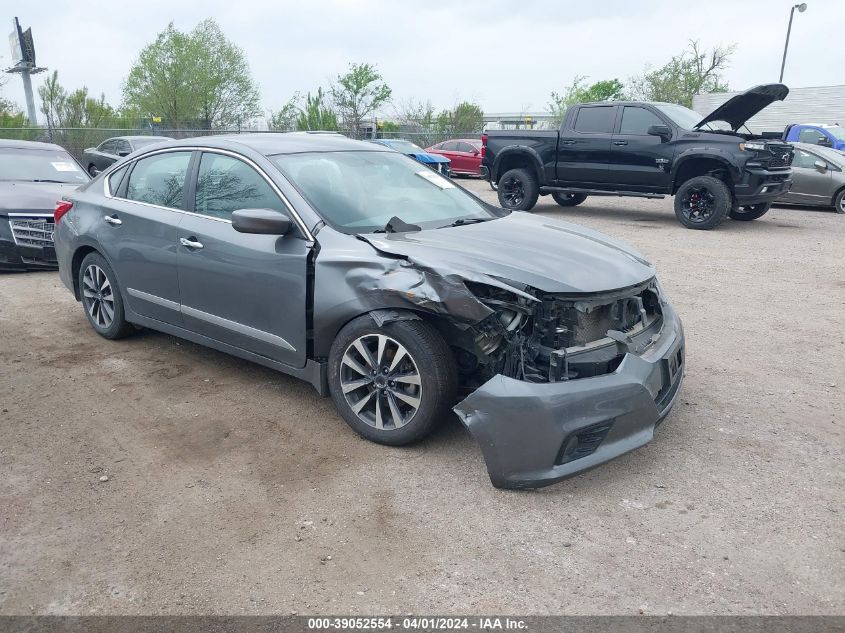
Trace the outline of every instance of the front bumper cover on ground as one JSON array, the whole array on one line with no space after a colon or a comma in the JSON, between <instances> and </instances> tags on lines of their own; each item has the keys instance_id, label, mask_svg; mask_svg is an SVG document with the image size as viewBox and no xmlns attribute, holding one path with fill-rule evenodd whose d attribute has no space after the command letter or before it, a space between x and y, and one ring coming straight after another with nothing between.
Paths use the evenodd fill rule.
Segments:
<instances>
[{"instance_id":1,"label":"front bumper cover on ground","mask_svg":"<svg viewBox=\"0 0 845 633\"><path fill-rule=\"evenodd\" d=\"M657 341L641 355L627 354L615 372L601 376L554 383L531 383L496 375L453 408L455 412L479 444L493 485L500 488L535 488L551 484L601 464L650 442L656 427L670 411L680 391L684 370L684 335L680 320L667 304L664 311L664 325ZM586 454L579 456L578 443Z\"/></svg>"}]
</instances>

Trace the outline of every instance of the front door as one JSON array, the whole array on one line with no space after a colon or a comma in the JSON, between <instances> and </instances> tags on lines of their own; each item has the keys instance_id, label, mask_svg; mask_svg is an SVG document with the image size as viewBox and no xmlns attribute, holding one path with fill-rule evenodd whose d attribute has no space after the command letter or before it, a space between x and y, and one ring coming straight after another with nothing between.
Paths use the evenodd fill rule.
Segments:
<instances>
[{"instance_id":1,"label":"front door","mask_svg":"<svg viewBox=\"0 0 845 633\"><path fill-rule=\"evenodd\" d=\"M796 147L794 152L793 163L793 183L791 189L781 198L785 201L811 205L830 205L831 175L830 169L821 170L815 165L816 161L827 162L821 157Z\"/></svg>"},{"instance_id":2,"label":"front door","mask_svg":"<svg viewBox=\"0 0 845 633\"><path fill-rule=\"evenodd\" d=\"M285 236L246 234L236 232L231 225L231 215L234 210L249 208L265 208L287 213L287 208L261 173L244 161L229 155L206 152L201 155L197 177L193 214L187 215L179 227L178 278L181 295L181 308L186 328L232 346L296 367L304 366L306 358L306 302L308 243L294 231Z\"/></svg>"},{"instance_id":3,"label":"front door","mask_svg":"<svg viewBox=\"0 0 845 633\"><path fill-rule=\"evenodd\" d=\"M96 219L99 225L95 235L113 266L119 281L126 294L125 300L135 313L170 324L181 325L179 305L179 286L177 278L177 228L184 216L186 175L192 154L189 150L155 154L139 160L132 166L127 178L120 178L126 168L120 169L110 177L109 182L115 189L103 208L103 216Z\"/></svg>"},{"instance_id":4,"label":"front door","mask_svg":"<svg viewBox=\"0 0 845 633\"><path fill-rule=\"evenodd\" d=\"M649 109L637 106L623 106L618 132L613 135L609 173L609 182L619 189L646 192L668 190L670 185L670 170L673 160L674 146L657 136L647 135L648 128L653 125L667 125L660 117Z\"/></svg>"},{"instance_id":5,"label":"front door","mask_svg":"<svg viewBox=\"0 0 845 633\"><path fill-rule=\"evenodd\" d=\"M574 119L561 131L558 146L556 166L557 184L567 185L577 187L605 186L608 181L608 174L611 151L611 138L615 120L616 107L612 105L603 106L580 106L575 114Z\"/></svg>"}]
</instances>

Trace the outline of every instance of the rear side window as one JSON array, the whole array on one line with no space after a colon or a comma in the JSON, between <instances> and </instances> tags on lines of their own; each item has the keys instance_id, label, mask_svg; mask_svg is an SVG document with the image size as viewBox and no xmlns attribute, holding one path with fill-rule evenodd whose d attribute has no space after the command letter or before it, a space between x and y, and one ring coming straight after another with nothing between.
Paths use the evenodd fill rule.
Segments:
<instances>
[{"instance_id":1,"label":"rear side window","mask_svg":"<svg viewBox=\"0 0 845 633\"><path fill-rule=\"evenodd\" d=\"M192 152L170 152L151 156L137 161L129 176L126 199L166 207L179 209L183 207L184 191L187 171Z\"/></svg>"},{"instance_id":2,"label":"rear side window","mask_svg":"<svg viewBox=\"0 0 845 633\"><path fill-rule=\"evenodd\" d=\"M197 182L194 212L212 217L230 220L233 211L241 209L270 209L286 213L286 209L279 197L262 176L254 169L242 161L229 156L211 153L204 153L201 159Z\"/></svg>"},{"instance_id":3,"label":"rear side window","mask_svg":"<svg viewBox=\"0 0 845 633\"><path fill-rule=\"evenodd\" d=\"M128 168L128 164L115 171L108 176L108 183L109 191L111 195L115 195L119 188Z\"/></svg>"},{"instance_id":4,"label":"rear side window","mask_svg":"<svg viewBox=\"0 0 845 633\"><path fill-rule=\"evenodd\" d=\"M458 143L453 141L449 141L443 143L440 147L440 151L458 151Z\"/></svg>"},{"instance_id":5,"label":"rear side window","mask_svg":"<svg viewBox=\"0 0 845 633\"><path fill-rule=\"evenodd\" d=\"M653 125L664 125L664 122L656 115L647 109L639 107L632 107L626 106L623 110L623 114L619 133L633 135L647 135L649 127Z\"/></svg>"},{"instance_id":6,"label":"rear side window","mask_svg":"<svg viewBox=\"0 0 845 633\"><path fill-rule=\"evenodd\" d=\"M458 144L458 151L462 152L471 153L476 150L469 144L464 142L462 142Z\"/></svg>"},{"instance_id":7,"label":"rear side window","mask_svg":"<svg viewBox=\"0 0 845 633\"><path fill-rule=\"evenodd\" d=\"M595 107L583 107L579 109L574 126L575 131L585 133L611 133L613 129L615 106L597 106Z\"/></svg>"}]
</instances>

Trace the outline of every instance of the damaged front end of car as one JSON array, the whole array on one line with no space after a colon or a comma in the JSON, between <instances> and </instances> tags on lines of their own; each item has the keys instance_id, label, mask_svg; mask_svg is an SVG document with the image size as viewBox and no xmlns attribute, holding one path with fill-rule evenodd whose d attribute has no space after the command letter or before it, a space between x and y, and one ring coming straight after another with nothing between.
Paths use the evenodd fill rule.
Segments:
<instances>
[{"instance_id":1,"label":"damaged front end of car","mask_svg":"<svg viewBox=\"0 0 845 633\"><path fill-rule=\"evenodd\" d=\"M494 313L452 340L467 395L453 410L480 444L493 485L505 488L537 487L547 485L593 467L649 442L656 426L670 411L683 379L684 359L683 330L679 319L663 296L655 278L633 287L590 295L549 294L523 287L520 295L468 282L467 286Z\"/></svg>"}]
</instances>

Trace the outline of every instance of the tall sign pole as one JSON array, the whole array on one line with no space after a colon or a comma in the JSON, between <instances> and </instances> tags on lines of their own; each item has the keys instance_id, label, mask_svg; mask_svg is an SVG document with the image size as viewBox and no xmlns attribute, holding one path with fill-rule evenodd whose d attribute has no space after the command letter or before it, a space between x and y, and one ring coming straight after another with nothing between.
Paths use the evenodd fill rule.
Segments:
<instances>
[{"instance_id":1,"label":"tall sign pole","mask_svg":"<svg viewBox=\"0 0 845 633\"><path fill-rule=\"evenodd\" d=\"M37 66L35 60L35 52L31 29L22 30L17 16L13 21L13 30L9 37L13 66L5 70L8 74L20 74L23 84L26 102L28 121L33 125L37 125L37 115L32 87L31 75L46 71L47 68Z\"/></svg>"}]
</instances>

